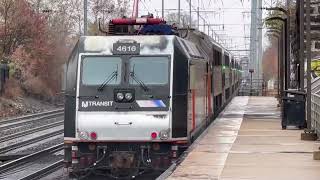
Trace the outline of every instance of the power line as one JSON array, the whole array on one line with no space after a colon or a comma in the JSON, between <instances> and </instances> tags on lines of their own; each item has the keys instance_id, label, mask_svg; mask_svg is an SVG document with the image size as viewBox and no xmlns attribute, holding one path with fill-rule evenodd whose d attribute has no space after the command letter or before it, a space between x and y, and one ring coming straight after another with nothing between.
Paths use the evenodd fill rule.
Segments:
<instances>
[{"instance_id":1,"label":"power line","mask_svg":"<svg viewBox=\"0 0 320 180\"><path fill-rule=\"evenodd\" d=\"M207 27L202 31L207 34L213 38L219 43L227 45L226 43L222 41L216 31L220 31L224 26L229 28L222 30L228 32L230 31L226 30L229 29L239 28L239 26L246 26L250 24L228 24L224 23L218 24L210 23L213 22L221 22L221 20L225 18L224 15L235 12L234 10L240 9L244 11L243 12L236 12L238 13L243 13L241 14L248 13L248 14L251 12L245 12L245 10L249 9L251 8L242 8L229 6L227 7L220 6L224 3L218 0L213 1L211 0L209 2L201 0L199 0L200 4L199 5L199 11L198 10L196 6L198 5L194 4L192 4L196 1L185 0L186 3L190 5L190 1L191 2L191 6L189 7L189 13L191 14L191 17L193 20L195 16L194 12L198 12L200 13L199 17L199 21L200 19L202 24L202 19L204 25L200 25L199 26L203 27ZM141 1L143 5L144 9L150 12L150 9L151 5L154 13L154 11L161 16L162 7L158 6L152 6L151 1L145 2L147 1ZM170 13L170 11L174 11L179 12L179 8L163 8L163 9L168 12L165 13ZM185 9L181 9L180 7L181 11L188 11ZM213 2L214 6L210 6ZM214 16L211 15L213 12ZM190 13L190 9L191 7L191 13ZM213 28L215 27L220 27L218 28ZM213 26L210 25L215 25Z\"/></svg>"},{"instance_id":2,"label":"power line","mask_svg":"<svg viewBox=\"0 0 320 180\"><path fill-rule=\"evenodd\" d=\"M150 10L146 5L144 1L140 1L144 7L144 8L148 13L151 12L153 11L150 11ZM156 12L157 14L157 11Z\"/></svg>"},{"instance_id":3,"label":"power line","mask_svg":"<svg viewBox=\"0 0 320 180\"><path fill-rule=\"evenodd\" d=\"M190 7L191 8L193 8L195 11L196 9L193 5L192 7L191 1L191 0L188 2L188 0L186 0ZM204 20L205 24L206 22L205 18L203 18L200 14L199 16L200 18ZM190 13L190 22L192 17ZM219 37L217 37L218 39L219 42ZM215 31L214 34L216 35ZM209 27L208 27L209 29L211 28ZM191 11L191 10L190 9L190 11ZM204 31L204 33L205 33L205 32ZM208 35L209 35L209 34L208 33Z\"/></svg>"}]
</instances>

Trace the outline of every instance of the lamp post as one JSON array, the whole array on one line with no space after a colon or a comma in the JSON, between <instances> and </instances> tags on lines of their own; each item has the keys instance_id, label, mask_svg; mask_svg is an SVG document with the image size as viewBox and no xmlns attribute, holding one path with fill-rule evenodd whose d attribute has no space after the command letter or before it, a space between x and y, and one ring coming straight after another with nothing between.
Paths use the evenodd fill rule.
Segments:
<instances>
[{"instance_id":1,"label":"lamp post","mask_svg":"<svg viewBox=\"0 0 320 180\"><path fill-rule=\"evenodd\" d=\"M282 36L280 36L280 44L279 49L283 49L283 51L279 51L280 57L281 57L278 62L279 67L280 87L280 93L279 91L280 100L283 96L284 89L285 90L287 90L288 86L287 87L288 83L287 83L289 76L288 76L290 69L288 65L290 60L289 58L289 54L286 53L288 48L289 48L289 37L287 37L287 33L286 33L288 29L286 24L288 23L286 18L278 17L273 17L266 19L266 21L277 20L284 22L282 34Z\"/></svg>"},{"instance_id":2,"label":"lamp post","mask_svg":"<svg viewBox=\"0 0 320 180\"><path fill-rule=\"evenodd\" d=\"M284 22L284 35L285 39L284 44L285 44L284 49L285 49L284 53L285 59L285 73L284 75L285 79L284 90L285 90L289 89L290 85L290 21L289 17L288 10L285 9L280 7L273 7L269 8L263 8L261 9L270 10L274 10L282 12L287 16L285 18L279 17L272 17L267 19L266 21L275 20L279 20L283 22Z\"/></svg>"},{"instance_id":3,"label":"lamp post","mask_svg":"<svg viewBox=\"0 0 320 180\"><path fill-rule=\"evenodd\" d=\"M281 103L280 90L280 81L281 75L280 71L281 53L282 53L281 50L281 36L280 38L281 34L281 31L276 29L272 29L267 32L269 32L273 33L272 35L277 38L278 44L278 70L277 74L278 78L277 76L278 81L277 84L278 84L277 91L278 105L279 108ZM275 33L277 34L274 34Z\"/></svg>"}]
</instances>

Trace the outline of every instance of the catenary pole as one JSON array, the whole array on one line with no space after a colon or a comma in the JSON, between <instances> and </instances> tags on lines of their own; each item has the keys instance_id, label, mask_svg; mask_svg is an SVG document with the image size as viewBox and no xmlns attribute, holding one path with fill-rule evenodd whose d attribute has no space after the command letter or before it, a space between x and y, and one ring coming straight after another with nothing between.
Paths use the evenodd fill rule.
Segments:
<instances>
[{"instance_id":1,"label":"catenary pole","mask_svg":"<svg viewBox=\"0 0 320 180\"><path fill-rule=\"evenodd\" d=\"M307 64L307 103L307 115L306 119L307 123L307 127L310 131L311 127L311 40L310 33L311 29L310 24L310 0L306 0L306 40Z\"/></svg>"},{"instance_id":2,"label":"catenary pole","mask_svg":"<svg viewBox=\"0 0 320 180\"><path fill-rule=\"evenodd\" d=\"M189 27L192 27L192 0L189 0Z\"/></svg>"},{"instance_id":3,"label":"catenary pole","mask_svg":"<svg viewBox=\"0 0 320 180\"><path fill-rule=\"evenodd\" d=\"M181 0L178 0L178 22L179 26L181 21L180 19L181 13L181 6L180 8L181 4Z\"/></svg>"},{"instance_id":4,"label":"catenary pole","mask_svg":"<svg viewBox=\"0 0 320 180\"><path fill-rule=\"evenodd\" d=\"M164 0L162 0L162 18L164 18Z\"/></svg>"},{"instance_id":5,"label":"catenary pole","mask_svg":"<svg viewBox=\"0 0 320 180\"><path fill-rule=\"evenodd\" d=\"M87 2L88 4L87 0L84 0L84 34L86 37L87 33Z\"/></svg>"}]
</instances>

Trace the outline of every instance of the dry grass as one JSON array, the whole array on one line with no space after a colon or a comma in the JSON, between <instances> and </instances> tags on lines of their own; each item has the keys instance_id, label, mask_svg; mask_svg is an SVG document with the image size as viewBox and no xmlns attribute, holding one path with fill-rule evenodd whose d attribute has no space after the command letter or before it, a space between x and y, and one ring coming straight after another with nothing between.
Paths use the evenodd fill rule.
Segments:
<instances>
[{"instance_id":1,"label":"dry grass","mask_svg":"<svg viewBox=\"0 0 320 180\"><path fill-rule=\"evenodd\" d=\"M20 98L24 96L24 93L18 81L12 78L13 79L9 79L6 83L5 86L5 90L3 96L6 98L11 99L15 99Z\"/></svg>"},{"instance_id":2,"label":"dry grass","mask_svg":"<svg viewBox=\"0 0 320 180\"><path fill-rule=\"evenodd\" d=\"M48 87L43 81L43 80L37 77L36 77L29 79L24 82L23 86L27 92L32 94L33 95L45 97L51 97L53 95L52 90L48 88Z\"/></svg>"}]
</instances>

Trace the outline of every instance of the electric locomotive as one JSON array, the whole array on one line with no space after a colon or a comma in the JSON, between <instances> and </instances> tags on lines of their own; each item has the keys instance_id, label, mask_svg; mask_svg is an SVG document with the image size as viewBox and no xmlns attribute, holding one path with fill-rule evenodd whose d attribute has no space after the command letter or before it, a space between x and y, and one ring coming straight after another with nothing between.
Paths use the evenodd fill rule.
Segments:
<instances>
[{"instance_id":1,"label":"electric locomotive","mask_svg":"<svg viewBox=\"0 0 320 180\"><path fill-rule=\"evenodd\" d=\"M177 29L166 24L164 20L155 18L146 17L137 19L127 18L115 19L110 22L107 36L85 36L80 38L68 60L66 74L64 145L65 156L64 163L71 175L82 176L92 173L118 178L131 178L150 170L162 171L168 168L178 157L209 124L236 91L239 78L234 65L230 66L228 87L224 89L226 81L222 81L225 71L222 67L225 56L231 57L223 48L207 35L192 29ZM228 98L225 94L228 90ZM232 64L236 64L234 60Z\"/></svg>"}]
</instances>

